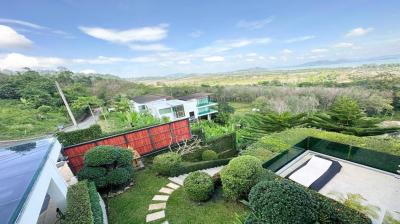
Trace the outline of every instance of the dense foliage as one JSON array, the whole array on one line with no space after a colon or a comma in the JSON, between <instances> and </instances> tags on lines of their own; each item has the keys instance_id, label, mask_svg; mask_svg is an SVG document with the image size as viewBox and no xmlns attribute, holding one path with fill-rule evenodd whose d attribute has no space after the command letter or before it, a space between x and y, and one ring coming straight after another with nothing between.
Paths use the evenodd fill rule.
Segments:
<instances>
[{"instance_id":1,"label":"dense foliage","mask_svg":"<svg viewBox=\"0 0 400 224\"><path fill-rule=\"evenodd\" d=\"M132 163L133 157L131 149L120 148L111 146L97 146L88 151L85 155L84 162L84 166L79 172L77 176L79 180L84 180L86 179L94 182L97 188L103 190L107 190L124 186L129 183L132 179L133 170Z\"/></svg>"},{"instance_id":2,"label":"dense foliage","mask_svg":"<svg viewBox=\"0 0 400 224\"><path fill-rule=\"evenodd\" d=\"M92 140L98 138L102 136L102 131L99 125L94 125L90 127L89 128L77 130L69 132L58 132L57 134L57 138L60 143L63 144L64 147L84 142Z\"/></svg>"},{"instance_id":3,"label":"dense foliage","mask_svg":"<svg viewBox=\"0 0 400 224\"><path fill-rule=\"evenodd\" d=\"M258 182L263 170L262 165L260 160L255 157L251 156L240 156L232 159L226 167L224 167L220 174L223 188L224 196L230 199L235 200L240 199L246 197L252 187Z\"/></svg>"},{"instance_id":4,"label":"dense foliage","mask_svg":"<svg viewBox=\"0 0 400 224\"><path fill-rule=\"evenodd\" d=\"M252 188L249 195L249 205L257 221L261 223L271 224L288 223L299 224L314 223L317 219L317 203L310 193L300 186L292 184L288 181L283 180L281 181L264 181L259 183Z\"/></svg>"},{"instance_id":5,"label":"dense foliage","mask_svg":"<svg viewBox=\"0 0 400 224\"><path fill-rule=\"evenodd\" d=\"M182 160L181 156L177 153L173 152L167 152L169 153L164 153L156 156L153 161L153 167L156 171L158 173L162 175L168 176L172 176L176 174L179 170L181 166L181 162Z\"/></svg>"},{"instance_id":6,"label":"dense foliage","mask_svg":"<svg viewBox=\"0 0 400 224\"><path fill-rule=\"evenodd\" d=\"M214 160L218 158L218 156L216 152L212 150L205 150L204 152L203 150L202 156L202 160L205 161Z\"/></svg>"},{"instance_id":7,"label":"dense foliage","mask_svg":"<svg viewBox=\"0 0 400 224\"><path fill-rule=\"evenodd\" d=\"M206 173L199 171L194 172L190 173L184 181L184 188L186 195L187 193L188 198L194 201L204 201L208 200L211 196L214 190L214 184L212 178Z\"/></svg>"},{"instance_id":8,"label":"dense foliage","mask_svg":"<svg viewBox=\"0 0 400 224\"><path fill-rule=\"evenodd\" d=\"M89 193L88 186L86 181L81 181L76 184L69 187L67 194L67 204L65 218L65 223L70 224L93 224L94 220L93 213L91 207L91 201Z\"/></svg>"}]
</instances>

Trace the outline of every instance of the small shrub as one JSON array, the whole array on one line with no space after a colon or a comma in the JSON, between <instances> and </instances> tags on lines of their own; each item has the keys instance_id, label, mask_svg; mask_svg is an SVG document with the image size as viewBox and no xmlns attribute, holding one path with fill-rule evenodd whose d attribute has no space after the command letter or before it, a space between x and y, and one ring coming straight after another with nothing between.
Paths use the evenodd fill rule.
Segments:
<instances>
[{"instance_id":1,"label":"small shrub","mask_svg":"<svg viewBox=\"0 0 400 224\"><path fill-rule=\"evenodd\" d=\"M253 187L249 195L249 204L258 222L263 223L287 223L298 224L315 223L317 219L317 210L318 204L314 197L302 187L294 184L287 180L280 181L264 181L259 183Z\"/></svg>"},{"instance_id":2,"label":"small shrub","mask_svg":"<svg viewBox=\"0 0 400 224\"><path fill-rule=\"evenodd\" d=\"M67 204L65 216L65 223L70 224L94 224L93 213L91 209L90 198L87 183L86 181L81 181L76 184L69 187L67 194Z\"/></svg>"},{"instance_id":3,"label":"small shrub","mask_svg":"<svg viewBox=\"0 0 400 224\"><path fill-rule=\"evenodd\" d=\"M87 166L93 166L93 167L97 166L108 165L112 164L119 158L120 154L119 149L113 146L98 146L93 148L87 152L86 153L84 157L84 164Z\"/></svg>"},{"instance_id":4,"label":"small shrub","mask_svg":"<svg viewBox=\"0 0 400 224\"><path fill-rule=\"evenodd\" d=\"M106 168L102 167L88 167L88 166L82 168L77 175L78 179L78 180L82 180L87 179L93 180L97 178L105 176L107 172Z\"/></svg>"},{"instance_id":5,"label":"small shrub","mask_svg":"<svg viewBox=\"0 0 400 224\"><path fill-rule=\"evenodd\" d=\"M185 192L190 199L194 201L204 201L208 200L211 196L214 190L214 184L212 178L207 174L203 172L197 171L196 172L190 173L184 182L184 188Z\"/></svg>"},{"instance_id":6,"label":"small shrub","mask_svg":"<svg viewBox=\"0 0 400 224\"><path fill-rule=\"evenodd\" d=\"M227 166L221 171L221 178L223 189L224 196L230 199L235 200L245 197L253 186L258 182L263 170L262 165L260 160L255 157L251 156L241 156L231 160Z\"/></svg>"},{"instance_id":7,"label":"small shrub","mask_svg":"<svg viewBox=\"0 0 400 224\"><path fill-rule=\"evenodd\" d=\"M180 157L182 156L177 153L173 152L170 152L162 154L156 156L153 161L153 166L157 173L167 176L172 176L176 174L179 170L181 165L182 158Z\"/></svg>"},{"instance_id":8,"label":"small shrub","mask_svg":"<svg viewBox=\"0 0 400 224\"><path fill-rule=\"evenodd\" d=\"M107 175L107 183L112 186L120 186L126 183L130 182L131 178L131 173L128 169L124 168L118 168L111 170Z\"/></svg>"},{"instance_id":9,"label":"small shrub","mask_svg":"<svg viewBox=\"0 0 400 224\"><path fill-rule=\"evenodd\" d=\"M214 160L218 158L218 156L216 152L212 150L205 150L202 154L202 160L205 161Z\"/></svg>"},{"instance_id":10,"label":"small shrub","mask_svg":"<svg viewBox=\"0 0 400 224\"><path fill-rule=\"evenodd\" d=\"M38 110L39 112L45 114L51 111L53 109L51 107L46 105L43 105L39 107Z\"/></svg>"}]
</instances>

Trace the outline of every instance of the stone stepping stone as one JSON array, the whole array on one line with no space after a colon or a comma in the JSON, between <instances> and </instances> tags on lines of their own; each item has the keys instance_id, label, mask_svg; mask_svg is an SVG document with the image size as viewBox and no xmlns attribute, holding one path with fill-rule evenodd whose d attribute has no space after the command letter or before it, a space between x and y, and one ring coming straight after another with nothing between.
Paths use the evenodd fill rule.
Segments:
<instances>
[{"instance_id":1,"label":"stone stepping stone","mask_svg":"<svg viewBox=\"0 0 400 224\"><path fill-rule=\"evenodd\" d=\"M149 211L154 210L158 210L165 209L166 207L166 203L157 203L155 204L151 204L149 205L149 209L148 209Z\"/></svg>"},{"instance_id":2,"label":"stone stepping stone","mask_svg":"<svg viewBox=\"0 0 400 224\"><path fill-rule=\"evenodd\" d=\"M168 195L155 195L152 200L155 201L168 201L169 197Z\"/></svg>"},{"instance_id":3,"label":"stone stepping stone","mask_svg":"<svg viewBox=\"0 0 400 224\"><path fill-rule=\"evenodd\" d=\"M152 213L147 215L146 217L146 221L147 223L150 222L155 221L160 219L165 218L165 211L163 210L161 211Z\"/></svg>"},{"instance_id":4,"label":"stone stepping stone","mask_svg":"<svg viewBox=\"0 0 400 224\"><path fill-rule=\"evenodd\" d=\"M171 182L172 183L167 184L167 187L171 188L175 190L179 188L180 186Z\"/></svg>"},{"instance_id":5,"label":"stone stepping stone","mask_svg":"<svg viewBox=\"0 0 400 224\"><path fill-rule=\"evenodd\" d=\"M160 224L169 224L169 222L167 221L165 221Z\"/></svg>"},{"instance_id":6,"label":"stone stepping stone","mask_svg":"<svg viewBox=\"0 0 400 224\"><path fill-rule=\"evenodd\" d=\"M160 193L170 194L175 190L173 189L164 187L159 190Z\"/></svg>"}]
</instances>

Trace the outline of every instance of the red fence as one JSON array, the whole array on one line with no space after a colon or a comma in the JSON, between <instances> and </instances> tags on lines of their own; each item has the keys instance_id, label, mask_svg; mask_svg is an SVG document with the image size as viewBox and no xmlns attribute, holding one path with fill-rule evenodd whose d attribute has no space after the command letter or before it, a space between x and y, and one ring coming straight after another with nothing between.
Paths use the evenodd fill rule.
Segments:
<instances>
[{"instance_id":1,"label":"red fence","mask_svg":"<svg viewBox=\"0 0 400 224\"><path fill-rule=\"evenodd\" d=\"M191 138L189 120L187 119L149 127L124 133L103 138L67 147L64 148L64 153L69 159L69 165L73 172L76 173L83 167L84 154L90 149L99 145L110 145L124 147L130 147L137 151L142 156L155 152L167 147L171 144L184 141Z\"/></svg>"}]
</instances>

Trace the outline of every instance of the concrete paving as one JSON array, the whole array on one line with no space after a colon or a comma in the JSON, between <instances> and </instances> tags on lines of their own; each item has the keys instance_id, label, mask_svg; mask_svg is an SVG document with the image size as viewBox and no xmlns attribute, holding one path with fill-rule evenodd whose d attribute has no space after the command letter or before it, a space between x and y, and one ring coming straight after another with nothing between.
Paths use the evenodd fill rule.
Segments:
<instances>
[{"instance_id":1,"label":"concrete paving","mask_svg":"<svg viewBox=\"0 0 400 224\"><path fill-rule=\"evenodd\" d=\"M198 171L204 172L210 175L211 177L218 173L222 170L224 166L220 166L216 167L207 169L200 170ZM175 177L170 177L169 180L173 182L182 186L184 181L189 174L185 174Z\"/></svg>"},{"instance_id":2,"label":"concrete paving","mask_svg":"<svg viewBox=\"0 0 400 224\"><path fill-rule=\"evenodd\" d=\"M166 207L166 203L165 202L163 203L150 204L149 206L149 210L148 208L149 211L154 210L158 210L165 209Z\"/></svg>"},{"instance_id":3,"label":"concrete paving","mask_svg":"<svg viewBox=\"0 0 400 224\"><path fill-rule=\"evenodd\" d=\"M168 195L155 195L152 200L155 201L168 201L169 197Z\"/></svg>"},{"instance_id":4,"label":"concrete paving","mask_svg":"<svg viewBox=\"0 0 400 224\"><path fill-rule=\"evenodd\" d=\"M175 190L170 188L164 187L160 189L159 192L162 193L170 195L170 194Z\"/></svg>"},{"instance_id":5,"label":"concrete paving","mask_svg":"<svg viewBox=\"0 0 400 224\"><path fill-rule=\"evenodd\" d=\"M155 212L147 215L146 218L146 222L150 222L165 218L165 211L163 210L164 211Z\"/></svg>"}]
</instances>

